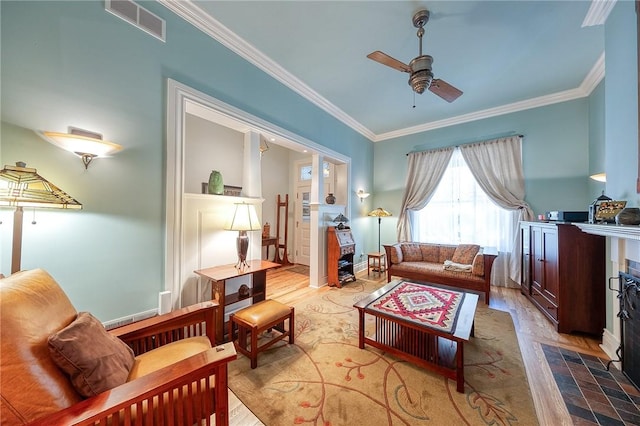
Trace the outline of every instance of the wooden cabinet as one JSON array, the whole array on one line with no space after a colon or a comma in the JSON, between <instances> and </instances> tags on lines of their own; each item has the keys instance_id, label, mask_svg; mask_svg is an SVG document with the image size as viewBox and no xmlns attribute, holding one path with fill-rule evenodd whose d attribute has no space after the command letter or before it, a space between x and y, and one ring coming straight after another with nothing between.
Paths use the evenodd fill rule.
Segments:
<instances>
[{"instance_id":1,"label":"wooden cabinet","mask_svg":"<svg viewBox=\"0 0 640 426\"><path fill-rule=\"evenodd\" d=\"M354 265L353 261L355 252L355 243L349 228L339 229L332 227L328 227L327 234L327 265L328 285L340 288L343 283L356 280L354 270Z\"/></svg>"},{"instance_id":2,"label":"wooden cabinet","mask_svg":"<svg viewBox=\"0 0 640 426\"><path fill-rule=\"evenodd\" d=\"M521 290L555 326L557 331L563 333L579 332L600 335L605 325L605 291L606 287L605 270L605 237L584 233L579 228L567 223L522 222L520 227L522 255L522 285Z\"/></svg>"}]
</instances>

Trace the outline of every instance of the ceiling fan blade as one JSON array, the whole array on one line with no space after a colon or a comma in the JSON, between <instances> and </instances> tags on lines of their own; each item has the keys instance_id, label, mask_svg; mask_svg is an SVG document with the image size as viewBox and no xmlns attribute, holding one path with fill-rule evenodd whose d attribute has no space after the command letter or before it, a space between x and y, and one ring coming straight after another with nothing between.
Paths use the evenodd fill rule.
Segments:
<instances>
[{"instance_id":1,"label":"ceiling fan blade","mask_svg":"<svg viewBox=\"0 0 640 426\"><path fill-rule=\"evenodd\" d=\"M411 73L411 68L407 65L400 61L380 51L375 51L367 55L368 58L395 69L404 72Z\"/></svg>"},{"instance_id":2,"label":"ceiling fan blade","mask_svg":"<svg viewBox=\"0 0 640 426\"><path fill-rule=\"evenodd\" d=\"M463 94L463 92L453 86L442 80L438 79L433 79L429 88L430 91L437 95L445 100L450 103L457 99L457 98Z\"/></svg>"}]
</instances>

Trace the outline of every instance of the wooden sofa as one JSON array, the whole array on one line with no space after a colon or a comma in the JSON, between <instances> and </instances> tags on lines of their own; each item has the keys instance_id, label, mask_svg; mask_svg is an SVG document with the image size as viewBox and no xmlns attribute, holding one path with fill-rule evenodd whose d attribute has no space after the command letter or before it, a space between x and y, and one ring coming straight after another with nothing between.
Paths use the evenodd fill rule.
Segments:
<instances>
[{"instance_id":1,"label":"wooden sofa","mask_svg":"<svg viewBox=\"0 0 640 426\"><path fill-rule=\"evenodd\" d=\"M16 273L0 280L0 319L2 326L0 369L0 425L36 425L201 424L211 425L214 412L216 425L228 425L227 363L237 357L231 343L213 348L216 303L206 302L124 326L107 332L99 321L86 313L78 313L62 289L46 271L39 269ZM121 374L97 374L96 370L104 372L103 365L114 363L122 353L133 360L130 368L123 372L124 383L99 392L100 385ZM83 368L78 377L60 367L60 359L69 360L82 353L68 365ZM93 357L89 365L96 368L86 368L84 349L92 354L99 353L99 358ZM83 395L85 389L78 383L88 384L97 393L92 396ZM83 318L89 318L89 326L76 327ZM56 352L52 345L62 345L61 352ZM66 336L52 344L52 337ZM89 335L89 340L78 349L78 342L84 342ZM103 349L113 347L118 350L110 352ZM73 329L74 335L63 334Z\"/></svg>"},{"instance_id":2,"label":"wooden sofa","mask_svg":"<svg viewBox=\"0 0 640 426\"><path fill-rule=\"evenodd\" d=\"M391 282L392 276L402 277L418 281L446 285L485 294L485 303L489 305L490 293L490 283L492 266L498 252L494 249L483 248L477 245L451 245L409 242L401 242L391 245L384 245L387 261L387 281Z\"/></svg>"}]
</instances>

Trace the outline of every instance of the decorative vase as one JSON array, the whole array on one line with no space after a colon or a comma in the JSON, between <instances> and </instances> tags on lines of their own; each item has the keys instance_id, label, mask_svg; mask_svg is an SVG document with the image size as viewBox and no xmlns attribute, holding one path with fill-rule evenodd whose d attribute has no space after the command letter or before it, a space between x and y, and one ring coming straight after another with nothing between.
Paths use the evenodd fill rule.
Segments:
<instances>
[{"instance_id":1,"label":"decorative vase","mask_svg":"<svg viewBox=\"0 0 640 426\"><path fill-rule=\"evenodd\" d=\"M222 176L220 172L216 170L213 170L210 175L208 183L208 194L224 195L224 188Z\"/></svg>"},{"instance_id":2,"label":"decorative vase","mask_svg":"<svg viewBox=\"0 0 640 426\"><path fill-rule=\"evenodd\" d=\"M333 193L329 193L325 200L327 204L334 204L336 200L335 195L334 197Z\"/></svg>"},{"instance_id":3,"label":"decorative vase","mask_svg":"<svg viewBox=\"0 0 640 426\"><path fill-rule=\"evenodd\" d=\"M615 217L616 224L623 225L640 225L640 208L634 207L625 208L620 211Z\"/></svg>"}]
</instances>

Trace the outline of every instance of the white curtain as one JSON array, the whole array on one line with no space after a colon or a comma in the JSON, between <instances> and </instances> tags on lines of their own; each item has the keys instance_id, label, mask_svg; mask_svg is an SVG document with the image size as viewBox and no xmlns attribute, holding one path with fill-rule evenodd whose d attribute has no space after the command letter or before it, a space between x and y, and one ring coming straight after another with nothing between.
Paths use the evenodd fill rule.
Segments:
<instances>
[{"instance_id":1,"label":"white curtain","mask_svg":"<svg viewBox=\"0 0 640 426\"><path fill-rule=\"evenodd\" d=\"M446 169L454 149L453 147L413 153L408 154L408 171L405 186L405 191L399 216L397 228L398 241L411 241L411 229L412 225L411 222L412 217L410 211L420 210L428 203L443 175Z\"/></svg>"},{"instance_id":2,"label":"white curtain","mask_svg":"<svg viewBox=\"0 0 640 426\"><path fill-rule=\"evenodd\" d=\"M517 212L517 218L512 225L513 249L503 259L503 268L508 268L508 277L516 283L520 283L521 255L518 226L519 220L533 220L534 215L530 207L524 200L524 177L522 165L522 139L519 135L478 143L461 146L461 152L468 166L479 185L495 203L504 209L511 210ZM510 283L505 279L505 286Z\"/></svg>"}]
</instances>

